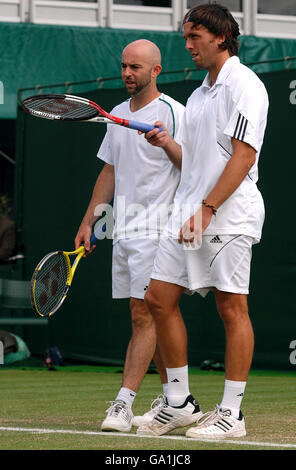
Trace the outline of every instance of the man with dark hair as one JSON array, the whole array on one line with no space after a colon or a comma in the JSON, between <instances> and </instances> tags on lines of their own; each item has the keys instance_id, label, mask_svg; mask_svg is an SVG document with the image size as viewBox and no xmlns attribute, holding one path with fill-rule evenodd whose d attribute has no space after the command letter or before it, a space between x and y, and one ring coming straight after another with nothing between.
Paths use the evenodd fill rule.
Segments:
<instances>
[{"instance_id":1,"label":"man with dark hair","mask_svg":"<svg viewBox=\"0 0 296 470\"><path fill-rule=\"evenodd\" d=\"M206 28L216 36L224 36L224 40L218 44L218 48L222 50L228 50L230 56L238 55L239 43L237 39L240 33L238 24L237 23L227 8L221 5L215 4L207 4L203 5L197 6L189 10L185 16L183 24L192 22L195 26L203 26Z\"/></svg>"},{"instance_id":2,"label":"man with dark hair","mask_svg":"<svg viewBox=\"0 0 296 470\"><path fill-rule=\"evenodd\" d=\"M267 120L268 98L264 85L252 71L241 64L237 56L239 28L229 11L223 6L215 4L193 7L184 17L184 35L187 47L197 68L209 71L202 84L193 92L187 103L183 126L182 146L175 143L175 155L182 155L181 181L174 200L174 208L166 233L167 237L162 237L156 256L150 284L145 299L155 321L158 343L168 376L167 402L159 411L151 423L138 429L140 435L161 435L194 421L198 424L186 432L187 437L218 439L230 437L241 437L246 435L245 422L240 408L252 359L254 344L254 335L248 312L247 296L249 292L249 282L252 245L260 241L264 217L264 204L256 183L258 179L258 162ZM218 312L224 323L226 338L225 368L226 372L224 394L220 405L200 418L199 406L189 391L186 330L179 308L179 299L184 291L197 292L205 297L210 290L214 293ZM162 146L155 130L145 135L152 145Z\"/></svg>"}]
</instances>

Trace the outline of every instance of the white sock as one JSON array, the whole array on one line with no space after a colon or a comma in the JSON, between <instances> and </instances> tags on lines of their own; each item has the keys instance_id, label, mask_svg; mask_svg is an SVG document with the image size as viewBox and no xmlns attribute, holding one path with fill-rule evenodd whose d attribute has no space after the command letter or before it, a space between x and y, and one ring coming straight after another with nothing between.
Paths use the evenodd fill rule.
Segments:
<instances>
[{"instance_id":1,"label":"white sock","mask_svg":"<svg viewBox=\"0 0 296 470\"><path fill-rule=\"evenodd\" d=\"M181 406L184 402L190 393L189 389L188 372L188 365L177 368L166 368L168 380L167 394L166 396L170 406Z\"/></svg>"},{"instance_id":2,"label":"white sock","mask_svg":"<svg viewBox=\"0 0 296 470\"><path fill-rule=\"evenodd\" d=\"M222 410L229 409L233 417L238 418L239 416L240 408L246 385L246 382L234 381L229 380L225 380L225 385L223 398L220 407Z\"/></svg>"},{"instance_id":3,"label":"white sock","mask_svg":"<svg viewBox=\"0 0 296 470\"><path fill-rule=\"evenodd\" d=\"M163 383L165 384L162 384L163 391L163 395L166 397L168 392L168 383Z\"/></svg>"},{"instance_id":4,"label":"white sock","mask_svg":"<svg viewBox=\"0 0 296 470\"><path fill-rule=\"evenodd\" d=\"M133 403L134 400L136 396L136 392L133 391L125 387L122 387L119 392L116 398L116 400L121 400L125 402L128 406L132 407Z\"/></svg>"}]
</instances>

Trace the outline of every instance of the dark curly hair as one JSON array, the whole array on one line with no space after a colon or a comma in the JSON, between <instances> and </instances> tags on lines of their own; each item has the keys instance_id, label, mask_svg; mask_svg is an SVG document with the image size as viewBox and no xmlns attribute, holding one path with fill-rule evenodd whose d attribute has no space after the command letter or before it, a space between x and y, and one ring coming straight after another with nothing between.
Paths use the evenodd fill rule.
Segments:
<instances>
[{"instance_id":1,"label":"dark curly hair","mask_svg":"<svg viewBox=\"0 0 296 470\"><path fill-rule=\"evenodd\" d=\"M216 4L204 4L191 8L184 17L183 25L188 22L193 22L195 26L202 25L208 29L212 33L216 36L225 35L225 40L219 47L224 50L227 50L231 56L238 55L239 44L237 37L240 35L239 26L228 9L222 5L214 3Z\"/></svg>"}]
</instances>

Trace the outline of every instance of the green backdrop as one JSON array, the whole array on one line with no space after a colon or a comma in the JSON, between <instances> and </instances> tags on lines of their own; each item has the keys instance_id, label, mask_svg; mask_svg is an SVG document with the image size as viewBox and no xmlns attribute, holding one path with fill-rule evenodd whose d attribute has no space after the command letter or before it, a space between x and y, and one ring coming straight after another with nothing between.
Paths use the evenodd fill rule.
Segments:
<instances>
[{"instance_id":1,"label":"green backdrop","mask_svg":"<svg viewBox=\"0 0 296 470\"><path fill-rule=\"evenodd\" d=\"M182 32L143 31L137 30L68 26L46 25L27 23L10 23L0 22L0 80L3 84L4 90L4 102L0 106L0 119L15 119L17 111L16 100L17 92L19 88L41 86L60 83L92 80L101 77L115 77L120 76L121 53L124 47L130 42L140 38L146 38L156 43L161 50L163 70L168 71L182 70L194 67L190 54L184 50L184 40ZM264 38L251 36L240 36L240 58L244 63L257 62L252 68L257 72L266 72L285 69L290 63L289 59L285 63L278 61L270 63L270 59L277 59L296 55L296 41L292 39ZM172 82L171 76L161 75L161 81ZM194 78L199 79L199 73L194 71ZM119 86L114 81L110 86ZM84 91L90 90L84 86Z\"/></svg>"},{"instance_id":2,"label":"green backdrop","mask_svg":"<svg viewBox=\"0 0 296 470\"><path fill-rule=\"evenodd\" d=\"M296 337L295 296L296 266L294 201L295 197L295 127L296 105L292 104L290 83L296 79L296 70L259 75L266 85L270 99L270 110L267 130L259 167L260 175L259 187L263 194L266 207L266 218L261 245L254 246L249 304L255 332L256 343L253 367L261 368L296 369L289 361L290 352L289 345ZM37 262L45 254L56 249L72 250L74 237L90 198L93 185L102 166L96 155L105 131L105 126L89 123L59 123L28 117L19 108L17 124L16 212L18 225L25 248L24 278L29 279ZM110 240L103 240L98 244L94 253L81 263L69 295L60 311L51 319L52 342L58 345L64 357L110 364L122 364L130 334L130 323L128 300L111 300L111 260L112 246ZM205 300L197 295L182 298L181 306L189 337L189 365L198 367L204 359L224 360L224 334L223 325L216 312L214 297L210 293ZM95 90L86 95L108 110L127 97L124 89ZM185 104L188 97L200 82L195 80L161 84L160 89ZM35 326L26 331L26 339L32 352L42 354L45 350L47 338L44 329Z\"/></svg>"}]
</instances>

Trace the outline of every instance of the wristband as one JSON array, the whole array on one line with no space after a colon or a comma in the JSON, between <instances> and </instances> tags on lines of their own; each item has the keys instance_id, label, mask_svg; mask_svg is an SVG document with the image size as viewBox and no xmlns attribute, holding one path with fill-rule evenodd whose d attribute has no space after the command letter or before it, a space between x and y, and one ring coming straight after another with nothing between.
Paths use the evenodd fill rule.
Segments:
<instances>
[{"instance_id":1,"label":"wristband","mask_svg":"<svg viewBox=\"0 0 296 470\"><path fill-rule=\"evenodd\" d=\"M206 207L211 209L214 216L216 216L217 210L213 205L209 204L204 200L202 201L202 205L204 205Z\"/></svg>"}]
</instances>

